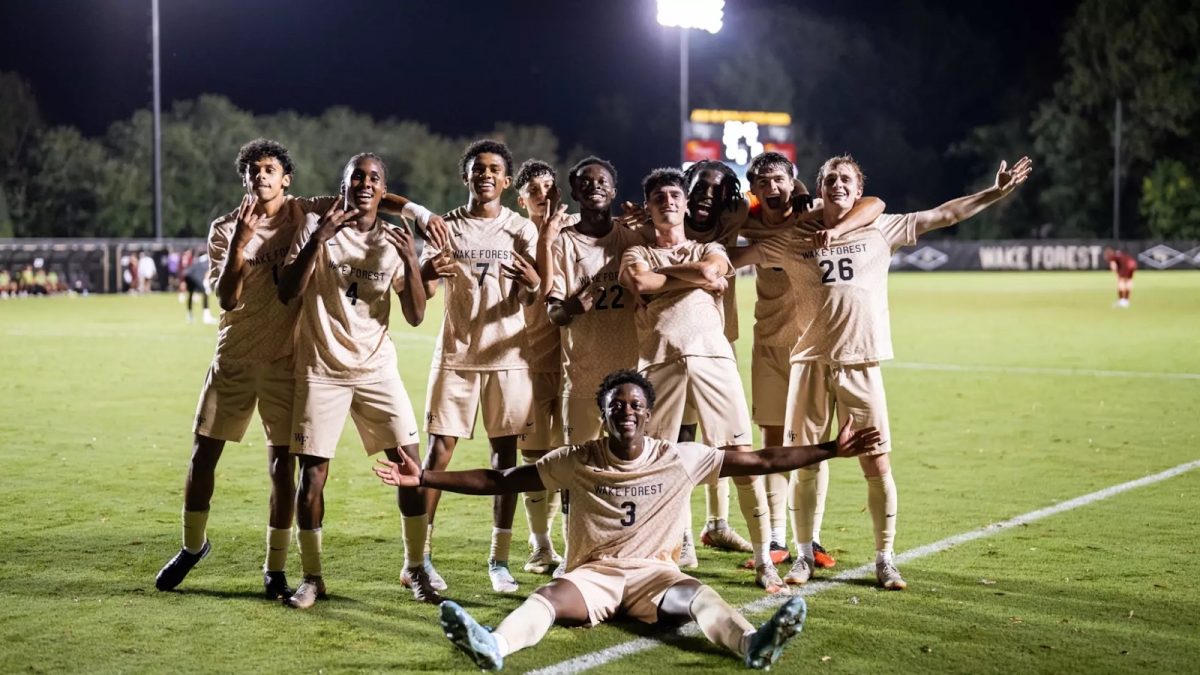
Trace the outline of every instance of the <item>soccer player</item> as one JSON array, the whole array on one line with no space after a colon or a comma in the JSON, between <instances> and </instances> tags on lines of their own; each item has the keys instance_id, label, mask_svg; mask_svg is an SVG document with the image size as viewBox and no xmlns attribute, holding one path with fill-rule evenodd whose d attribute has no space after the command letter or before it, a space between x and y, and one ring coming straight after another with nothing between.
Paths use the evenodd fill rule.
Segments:
<instances>
[{"instance_id":1,"label":"soccer player","mask_svg":"<svg viewBox=\"0 0 1200 675\"><path fill-rule=\"evenodd\" d=\"M1110 268L1117 276L1118 300L1114 303L1114 307L1123 308L1129 307L1134 273L1137 268L1137 262L1134 257L1124 252L1110 248L1105 248L1104 257Z\"/></svg>"},{"instance_id":2,"label":"soccer player","mask_svg":"<svg viewBox=\"0 0 1200 675\"><path fill-rule=\"evenodd\" d=\"M210 312L208 295L209 291L206 284L206 279L209 274L209 259L207 254L202 254L193 259L187 267L180 270L183 284L186 293L187 319L188 324L193 322L193 298L196 293L201 295L203 307L203 324L214 324L218 322Z\"/></svg>"},{"instance_id":3,"label":"soccer player","mask_svg":"<svg viewBox=\"0 0 1200 675\"><path fill-rule=\"evenodd\" d=\"M794 290L784 269L785 261L803 240L806 232L798 226L801 219L812 215L796 197L798 190L807 193L806 187L796 179L794 164L785 156L776 152L765 152L754 158L748 167L747 176L755 203L740 234L752 242L752 254L733 257L756 261L756 298L751 369L752 397L751 415L754 422L761 427L764 445L782 445L791 351L799 337L800 328L796 320ZM789 486L789 476L774 474L766 476L769 507L771 511L771 556L776 565L785 563L790 557L787 547L785 501ZM832 567L837 563L819 544L819 534L828 486L828 465L821 463L795 473L803 479L815 481L815 489L806 493L815 496L812 542L814 562L817 567ZM883 211L885 204L875 197L863 197L834 227L819 232L852 231L871 224Z\"/></svg>"},{"instance_id":4,"label":"soccer player","mask_svg":"<svg viewBox=\"0 0 1200 675\"><path fill-rule=\"evenodd\" d=\"M754 452L728 452L698 444L657 439L650 433L657 395L650 381L633 371L616 371L605 378L595 397L608 435L604 438L557 449L534 464L506 471L482 470L446 472L417 469L416 463L381 462L374 470L387 485L437 488L478 495L555 488L568 489L572 495L568 573L535 591L491 633L482 627L459 605L449 601L442 604L441 617L447 636L483 670L500 670L505 656L539 642L554 623L595 626L621 612L646 623L675 624L694 619L706 637L738 655L752 668L768 668L778 659L786 642L801 631L806 607L801 597L791 598L757 631L710 587L681 572L671 559L679 518L694 485L714 483L720 476L747 476L788 470L837 456L851 457L874 449L880 435L874 428L851 432L849 423L843 427L837 441L806 447L773 447Z\"/></svg>"},{"instance_id":5,"label":"soccer player","mask_svg":"<svg viewBox=\"0 0 1200 675\"><path fill-rule=\"evenodd\" d=\"M793 285L800 336L792 351L784 429L787 442L804 444L829 437L835 413L855 425L877 427L883 436L878 449L859 458L868 489L868 508L874 526L877 582L885 589L902 590L907 585L893 562L893 545L896 531L897 493L888 455L891 449L886 400L879 362L893 357L888 312L887 281L892 253L899 247L913 244L923 234L961 222L1009 194L1028 178L1032 164L1025 156L1011 168L1001 161L993 186L981 192L952 200L930 210L904 214L882 214L870 226L837 238L827 246L805 250L787 267ZM831 158L822 165L817 178L824 211L824 222L830 224L849 211L863 195L864 176L856 161L845 155ZM793 499L795 534L801 550L786 578L791 583L806 584L813 570L811 483L797 479Z\"/></svg>"},{"instance_id":6,"label":"soccer player","mask_svg":"<svg viewBox=\"0 0 1200 675\"><path fill-rule=\"evenodd\" d=\"M538 300L525 308L530 371L533 383L532 426L521 434L518 445L525 463L533 463L552 449L561 446L563 441L563 422L559 400L562 381L559 329L548 319L545 301ZM542 279L551 279L551 250L560 226L555 219L559 212L554 168L542 160L530 159L523 163L517 172L515 184L519 205L538 229L537 270ZM553 520L561 505L561 495L556 491L523 494L523 502L530 532L530 556L524 566L526 572L541 574L551 573L563 560L555 551L550 535ZM541 290L545 291L547 284L543 284Z\"/></svg>"},{"instance_id":7,"label":"soccer player","mask_svg":"<svg viewBox=\"0 0 1200 675\"><path fill-rule=\"evenodd\" d=\"M434 350L426 402L426 430L430 435L426 468L441 471L448 466L459 438L472 438L477 409L482 405L484 424L491 446L493 468L502 469L515 467L518 437L532 426L533 387L525 331L524 307L538 300L541 281L535 268L538 231L534 224L501 204L502 193L513 184L512 155L503 143L485 139L469 145L460 161L460 175L468 191L468 203L444 216L449 230L449 244L428 244L421 253L422 273L429 297L435 293L439 279L445 279L446 293L441 331ZM508 568L512 521L516 503L514 495L495 496L493 507L493 531L488 563L489 577L496 592L515 592L518 587ZM431 553L433 524L440 492L431 489L427 494L430 531L427 547ZM431 555L426 562L438 590L445 590L445 581L435 572Z\"/></svg>"},{"instance_id":8,"label":"soccer player","mask_svg":"<svg viewBox=\"0 0 1200 675\"><path fill-rule=\"evenodd\" d=\"M642 183L655 233L654 243L628 248L622 257L619 283L637 296L639 304L635 316L639 348L638 368L655 386L663 400L650 435L659 438L678 438L686 407L692 407L698 415L706 444L741 452L750 450L751 423L732 347L726 337L721 298L734 271L724 246L716 242L702 244L688 239L683 228L687 197L684 174L674 169L656 169ZM764 484L760 477L735 478L739 504L749 527L754 557L756 582L770 593L787 591L769 556L770 533ZM681 521L681 530L690 531L689 521Z\"/></svg>"},{"instance_id":9,"label":"soccer player","mask_svg":"<svg viewBox=\"0 0 1200 675\"><path fill-rule=\"evenodd\" d=\"M408 397L398 373L396 352L388 332L392 290L397 293L406 322L417 327L424 317L426 298L412 236L406 228L393 226L378 217L378 207L386 191L386 168L381 158L369 152L353 156L344 168L340 201L334 203L321 218L309 217L296 235L280 277L278 297L286 305L299 296L301 309L296 338L296 381L291 451L299 456L300 478L297 494L298 539L305 580L286 601L291 607L307 608L326 595L321 563L324 505L323 490L347 414L351 415L368 455L383 452L392 460L419 463L419 429ZM404 581L419 601L440 602L422 562L426 529L425 500L422 491L407 488L398 490L405 555Z\"/></svg>"}]
</instances>

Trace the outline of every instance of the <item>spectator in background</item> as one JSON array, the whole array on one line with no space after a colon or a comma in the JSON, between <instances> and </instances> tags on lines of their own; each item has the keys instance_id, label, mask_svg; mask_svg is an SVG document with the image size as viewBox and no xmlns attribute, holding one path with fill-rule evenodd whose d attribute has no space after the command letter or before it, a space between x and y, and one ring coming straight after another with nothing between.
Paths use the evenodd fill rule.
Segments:
<instances>
[{"instance_id":1,"label":"spectator in background","mask_svg":"<svg viewBox=\"0 0 1200 675\"><path fill-rule=\"evenodd\" d=\"M11 296L15 297L16 293L16 284L10 272L5 268L0 268L0 299L6 299Z\"/></svg>"},{"instance_id":2,"label":"spectator in background","mask_svg":"<svg viewBox=\"0 0 1200 675\"><path fill-rule=\"evenodd\" d=\"M146 293L154 290L153 286L157 275L157 267L151 254L147 253L143 253L139 259L137 269L137 275L139 287L139 292Z\"/></svg>"},{"instance_id":3,"label":"spectator in background","mask_svg":"<svg viewBox=\"0 0 1200 675\"><path fill-rule=\"evenodd\" d=\"M187 323L193 323L193 298L195 293L201 294L203 305L203 324L214 324L218 322L210 312L208 295L207 278L209 271L209 258L206 254L202 254L190 265L182 271L182 279L187 297Z\"/></svg>"},{"instance_id":4,"label":"spectator in background","mask_svg":"<svg viewBox=\"0 0 1200 675\"><path fill-rule=\"evenodd\" d=\"M182 273L185 268L181 267L181 257L179 253L170 249L165 258L165 266L167 275L166 280L166 287L168 290L176 287L182 283Z\"/></svg>"},{"instance_id":5,"label":"spectator in background","mask_svg":"<svg viewBox=\"0 0 1200 675\"><path fill-rule=\"evenodd\" d=\"M1114 303L1114 307L1121 308L1128 308L1130 303L1130 295L1132 288L1134 272L1137 268L1137 262L1135 258L1127 253L1107 247L1104 252L1104 257L1110 268L1117 276L1118 300Z\"/></svg>"},{"instance_id":6,"label":"spectator in background","mask_svg":"<svg viewBox=\"0 0 1200 675\"><path fill-rule=\"evenodd\" d=\"M123 280L126 286L126 291L132 294L137 293L138 287L138 252L134 251L127 256L122 257L121 262L121 266L123 270Z\"/></svg>"}]
</instances>

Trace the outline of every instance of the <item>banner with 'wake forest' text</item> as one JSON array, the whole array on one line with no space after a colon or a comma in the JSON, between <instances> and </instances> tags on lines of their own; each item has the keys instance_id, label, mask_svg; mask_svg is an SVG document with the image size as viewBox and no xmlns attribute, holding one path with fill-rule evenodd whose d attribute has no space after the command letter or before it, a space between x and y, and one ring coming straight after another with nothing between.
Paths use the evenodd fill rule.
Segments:
<instances>
[{"instance_id":1,"label":"banner with 'wake forest' text","mask_svg":"<svg viewBox=\"0 0 1200 675\"><path fill-rule=\"evenodd\" d=\"M929 240L898 250L893 256L890 267L894 271L1053 271L1104 270L1109 268L1103 254L1106 247L1127 252L1137 258L1139 269L1164 270L1200 269L1200 241L1170 241L1060 240L1017 240L983 241Z\"/></svg>"}]
</instances>

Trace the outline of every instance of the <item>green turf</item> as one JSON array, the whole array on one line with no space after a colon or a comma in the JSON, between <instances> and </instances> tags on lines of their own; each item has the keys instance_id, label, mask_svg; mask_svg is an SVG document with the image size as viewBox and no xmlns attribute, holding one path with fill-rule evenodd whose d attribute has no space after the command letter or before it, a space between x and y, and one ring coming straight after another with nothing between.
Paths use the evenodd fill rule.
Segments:
<instances>
[{"instance_id":1,"label":"green turf","mask_svg":"<svg viewBox=\"0 0 1200 675\"><path fill-rule=\"evenodd\" d=\"M295 612L258 598L267 491L261 431L253 426L245 444L229 446L220 465L209 528L215 550L174 594L154 591L153 574L178 547L179 513L195 400L213 349L213 327L184 324L182 307L167 297L34 298L0 301L0 371L5 394L0 409L0 672L223 672L472 670L439 633L435 608L414 604L399 586L399 524L392 494L377 484L352 428L342 438L326 495L325 570L332 598L307 613ZM1185 272L1139 273L1131 309L1113 310L1113 280L1108 274L897 274L892 278L892 318L897 363L886 368L900 505L898 547L901 551L1200 458L1200 380L1088 372L1200 373L1200 276ZM778 668L837 671L1040 672L1191 671L1200 655L1200 605L1195 518L1200 497L1200 470L903 565L908 592L880 593L870 585L844 584L810 598L809 625ZM483 570L490 525L488 500L446 495L439 513L437 564L453 586L449 595L492 625L521 600L492 593ZM869 561L873 549L862 481L854 462L835 463L823 538L844 568ZM540 646L509 658L514 671L545 666L653 632L639 625L617 624L593 630L554 629ZM656 668L735 668L738 663L694 638L607 664L602 671ZM403 377L420 416L439 303L419 330L393 323ZM735 569L740 556L702 551L698 575L737 606L760 598L749 573ZM460 446L455 466L482 466L485 446L479 439ZM752 284L741 283L742 336L750 336ZM1077 372L1000 372L1003 365ZM516 571L524 594L540 580ZM917 364L963 365L964 370L918 369ZM745 374L750 343L738 343ZM698 491L693 509L699 520L704 504ZM295 553L288 566L299 577Z\"/></svg>"}]
</instances>

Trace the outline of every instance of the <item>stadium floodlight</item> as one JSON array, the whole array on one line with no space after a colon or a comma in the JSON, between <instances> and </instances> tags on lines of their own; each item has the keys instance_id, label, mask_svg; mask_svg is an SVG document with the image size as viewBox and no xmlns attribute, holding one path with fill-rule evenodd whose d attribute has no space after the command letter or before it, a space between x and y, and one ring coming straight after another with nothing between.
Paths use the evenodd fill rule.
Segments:
<instances>
[{"instance_id":1,"label":"stadium floodlight","mask_svg":"<svg viewBox=\"0 0 1200 675\"><path fill-rule=\"evenodd\" d=\"M686 142L688 111L688 29L704 30L714 35L721 30L723 23L723 10L726 0L657 0L658 13L657 20L661 26L680 28L680 151L682 159Z\"/></svg>"},{"instance_id":2,"label":"stadium floodlight","mask_svg":"<svg viewBox=\"0 0 1200 675\"><path fill-rule=\"evenodd\" d=\"M687 29L700 29L716 35L722 28L724 0L657 0L658 9L657 20L663 26Z\"/></svg>"}]
</instances>

